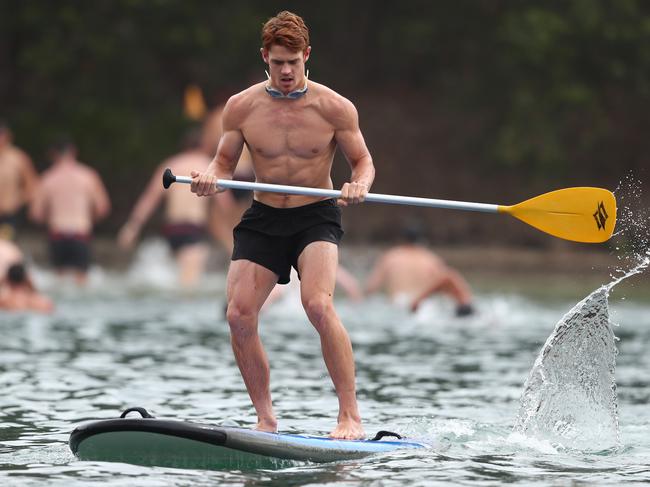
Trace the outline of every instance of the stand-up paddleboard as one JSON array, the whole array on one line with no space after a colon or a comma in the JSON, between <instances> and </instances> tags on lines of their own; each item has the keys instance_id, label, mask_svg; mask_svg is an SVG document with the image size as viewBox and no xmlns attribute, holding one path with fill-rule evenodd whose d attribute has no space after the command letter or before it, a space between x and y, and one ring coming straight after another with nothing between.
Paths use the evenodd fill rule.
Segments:
<instances>
[{"instance_id":1,"label":"stand-up paddleboard","mask_svg":"<svg viewBox=\"0 0 650 487\"><path fill-rule=\"evenodd\" d=\"M153 418L144 408L131 408L124 411L120 418L87 422L76 427L70 436L69 445L74 455L81 460L119 462L143 465L185 468L216 469L275 468L293 465L297 460L320 463L357 459L379 453L405 449L428 448L428 444L402 439L398 434L382 431L370 440L339 440L323 437L293 434L270 433L240 428ZM126 418L127 413L138 411L143 418ZM391 436L397 438L393 440L382 439Z\"/></svg>"}]
</instances>

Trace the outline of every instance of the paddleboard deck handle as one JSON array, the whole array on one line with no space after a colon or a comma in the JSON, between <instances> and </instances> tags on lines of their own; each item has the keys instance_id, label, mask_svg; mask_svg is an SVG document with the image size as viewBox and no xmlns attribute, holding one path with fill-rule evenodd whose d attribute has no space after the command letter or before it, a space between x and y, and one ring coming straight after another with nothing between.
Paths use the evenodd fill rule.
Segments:
<instances>
[{"instance_id":1,"label":"paddleboard deck handle","mask_svg":"<svg viewBox=\"0 0 650 487\"><path fill-rule=\"evenodd\" d=\"M376 435L369 441L378 441L385 437L394 437L401 440L403 437L397 433L383 430L376 432Z\"/></svg>"},{"instance_id":2,"label":"paddleboard deck handle","mask_svg":"<svg viewBox=\"0 0 650 487\"><path fill-rule=\"evenodd\" d=\"M141 407L132 407L125 410L121 413L120 418L126 418L127 415L131 412L139 412L143 419L144 418L154 418L145 408Z\"/></svg>"}]
</instances>

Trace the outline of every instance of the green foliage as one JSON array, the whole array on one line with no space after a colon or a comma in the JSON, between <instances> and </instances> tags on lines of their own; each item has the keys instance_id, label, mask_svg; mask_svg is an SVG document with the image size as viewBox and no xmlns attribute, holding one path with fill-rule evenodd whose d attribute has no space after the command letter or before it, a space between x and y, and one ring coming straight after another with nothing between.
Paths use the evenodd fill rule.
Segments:
<instances>
[{"instance_id":1,"label":"green foliage","mask_svg":"<svg viewBox=\"0 0 650 487\"><path fill-rule=\"evenodd\" d=\"M633 0L618 2L596 2L585 0L574 0L567 2L539 2L533 5L523 2L503 15L499 27L499 39L507 55L501 57L501 67L508 77L502 80L509 99L503 100L502 125L497 131L493 152L495 159L510 167L527 166L537 173L568 172L570 163L579 165L596 161L604 155L600 151L605 144L613 146L623 143L613 126L612 112L631 109L634 105L647 107L650 66L648 59L648 14L644 4ZM633 108L628 114L633 116L622 123L631 124L636 115Z\"/></svg>"},{"instance_id":2,"label":"green foliage","mask_svg":"<svg viewBox=\"0 0 650 487\"><path fill-rule=\"evenodd\" d=\"M260 26L268 17L285 8L302 14L310 26L314 50L310 66L313 78L322 81L353 99L369 92L381 106L383 98L409 92L432 110L411 117L411 124L438 126L452 114L457 128L452 139L434 140L435 144L448 144L455 161L466 161L468 168L483 174L514 170L520 178L569 179L596 166L615 179L621 168L611 167L611 157L631 169L647 164L648 136L639 127L647 126L650 100L650 4L639 0L508 1L504 0L437 2L418 0L388 4L376 1L301 2L174 0L0 0L0 116L9 120L20 143L34 154L42 168L44 148L56 133L69 133L79 142L82 157L115 181L124 182L130 173L143 179L160 160L172 153L187 122L182 115L182 90L192 82L201 86L212 105L254 81L263 79L263 65L258 55ZM387 137L370 122L369 141ZM405 125L404 132L391 135L407 145L409 129ZM430 162L424 153L410 164L425 167Z\"/></svg>"}]
</instances>

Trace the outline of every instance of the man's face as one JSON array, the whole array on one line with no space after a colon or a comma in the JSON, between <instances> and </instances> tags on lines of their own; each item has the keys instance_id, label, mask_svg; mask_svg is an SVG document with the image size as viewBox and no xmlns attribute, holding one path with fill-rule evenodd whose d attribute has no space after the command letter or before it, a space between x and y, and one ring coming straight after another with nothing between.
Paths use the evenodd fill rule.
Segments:
<instances>
[{"instance_id":1,"label":"man's face","mask_svg":"<svg viewBox=\"0 0 650 487\"><path fill-rule=\"evenodd\" d=\"M311 48L309 45L303 52L299 52L292 51L283 46L273 44L268 50L262 47L261 51L264 62L268 64L271 81L272 86L286 94L304 86L304 82L305 64L309 57Z\"/></svg>"}]
</instances>

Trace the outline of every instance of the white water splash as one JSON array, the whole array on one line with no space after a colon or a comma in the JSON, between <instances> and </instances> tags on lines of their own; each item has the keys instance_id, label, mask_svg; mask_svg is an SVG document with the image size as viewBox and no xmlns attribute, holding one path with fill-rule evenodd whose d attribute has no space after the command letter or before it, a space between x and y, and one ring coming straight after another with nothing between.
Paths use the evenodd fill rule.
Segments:
<instances>
[{"instance_id":1,"label":"white water splash","mask_svg":"<svg viewBox=\"0 0 650 487\"><path fill-rule=\"evenodd\" d=\"M519 433L579 449L606 449L619 444L619 438L615 380L614 376L616 349L609 319L606 287L601 287L578 304L562 318L546 342L533 367L526 382L515 429Z\"/></svg>"},{"instance_id":2,"label":"white water splash","mask_svg":"<svg viewBox=\"0 0 650 487\"><path fill-rule=\"evenodd\" d=\"M618 260L634 265L639 264L650 255L650 209L643 199L643 183L630 172L621 181L615 191L618 209L616 230L610 243L617 254ZM630 267L629 264L622 267ZM624 271L617 269L619 273Z\"/></svg>"},{"instance_id":3,"label":"white water splash","mask_svg":"<svg viewBox=\"0 0 650 487\"><path fill-rule=\"evenodd\" d=\"M620 446L615 374L616 340L609 317L608 296L614 286L630 276L642 272L650 263L650 257L646 256L642 262L620 277L596 290L575 306L559 321L538 356L526 382L514 431L521 434L561 446L584 451L601 451Z\"/></svg>"},{"instance_id":4,"label":"white water splash","mask_svg":"<svg viewBox=\"0 0 650 487\"><path fill-rule=\"evenodd\" d=\"M133 262L128 272L128 280L131 284L166 289L175 289L177 286L177 277L173 257L169 251L168 247L162 239L148 239L141 244L138 248Z\"/></svg>"}]
</instances>

